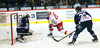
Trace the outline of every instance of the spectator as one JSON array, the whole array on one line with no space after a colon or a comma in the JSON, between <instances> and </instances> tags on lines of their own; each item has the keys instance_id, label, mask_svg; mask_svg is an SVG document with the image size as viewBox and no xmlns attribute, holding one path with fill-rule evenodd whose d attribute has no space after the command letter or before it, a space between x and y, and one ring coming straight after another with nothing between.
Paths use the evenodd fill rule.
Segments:
<instances>
[{"instance_id":1,"label":"spectator","mask_svg":"<svg viewBox=\"0 0 100 48\"><path fill-rule=\"evenodd\" d=\"M68 3L68 5L73 5L73 1L71 0L69 0Z\"/></svg>"},{"instance_id":2,"label":"spectator","mask_svg":"<svg viewBox=\"0 0 100 48\"><path fill-rule=\"evenodd\" d=\"M63 0L61 1L65 3L66 0Z\"/></svg>"},{"instance_id":3,"label":"spectator","mask_svg":"<svg viewBox=\"0 0 100 48\"><path fill-rule=\"evenodd\" d=\"M60 0L59 5L60 6L64 5L63 4L62 0Z\"/></svg>"},{"instance_id":4,"label":"spectator","mask_svg":"<svg viewBox=\"0 0 100 48\"><path fill-rule=\"evenodd\" d=\"M34 0L32 0L31 4L33 8L35 5L35 4Z\"/></svg>"},{"instance_id":5,"label":"spectator","mask_svg":"<svg viewBox=\"0 0 100 48\"><path fill-rule=\"evenodd\" d=\"M44 6L45 5L45 1L43 0L41 0L41 6Z\"/></svg>"},{"instance_id":6,"label":"spectator","mask_svg":"<svg viewBox=\"0 0 100 48\"><path fill-rule=\"evenodd\" d=\"M33 5L31 1L28 2L29 7L33 7Z\"/></svg>"},{"instance_id":7,"label":"spectator","mask_svg":"<svg viewBox=\"0 0 100 48\"><path fill-rule=\"evenodd\" d=\"M69 5L73 8L74 3L73 2L72 0L68 0L68 5Z\"/></svg>"},{"instance_id":8,"label":"spectator","mask_svg":"<svg viewBox=\"0 0 100 48\"><path fill-rule=\"evenodd\" d=\"M15 6L16 7L18 7L18 3L16 1Z\"/></svg>"},{"instance_id":9,"label":"spectator","mask_svg":"<svg viewBox=\"0 0 100 48\"><path fill-rule=\"evenodd\" d=\"M34 0L32 0L31 4L32 2L32 6L34 6Z\"/></svg>"},{"instance_id":10,"label":"spectator","mask_svg":"<svg viewBox=\"0 0 100 48\"><path fill-rule=\"evenodd\" d=\"M29 7L29 6L25 1L24 7Z\"/></svg>"},{"instance_id":11,"label":"spectator","mask_svg":"<svg viewBox=\"0 0 100 48\"><path fill-rule=\"evenodd\" d=\"M7 5L7 10L10 10L8 9L12 7L10 3Z\"/></svg>"},{"instance_id":12,"label":"spectator","mask_svg":"<svg viewBox=\"0 0 100 48\"><path fill-rule=\"evenodd\" d=\"M88 7L88 6L87 2L84 3L85 7L89 8Z\"/></svg>"},{"instance_id":13,"label":"spectator","mask_svg":"<svg viewBox=\"0 0 100 48\"><path fill-rule=\"evenodd\" d=\"M91 0L90 4L93 5L95 5L96 2L93 0Z\"/></svg>"},{"instance_id":14,"label":"spectator","mask_svg":"<svg viewBox=\"0 0 100 48\"><path fill-rule=\"evenodd\" d=\"M46 6L48 6L48 1L46 1Z\"/></svg>"},{"instance_id":15,"label":"spectator","mask_svg":"<svg viewBox=\"0 0 100 48\"><path fill-rule=\"evenodd\" d=\"M41 6L41 0L36 0L36 6Z\"/></svg>"},{"instance_id":16,"label":"spectator","mask_svg":"<svg viewBox=\"0 0 100 48\"><path fill-rule=\"evenodd\" d=\"M2 4L0 1L1 6L0 4L0 9L2 5Z\"/></svg>"},{"instance_id":17,"label":"spectator","mask_svg":"<svg viewBox=\"0 0 100 48\"><path fill-rule=\"evenodd\" d=\"M76 0L76 2L74 6L75 9L77 6L81 6L79 2L77 1L79 0Z\"/></svg>"},{"instance_id":18,"label":"spectator","mask_svg":"<svg viewBox=\"0 0 100 48\"><path fill-rule=\"evenodd\" d=\"M65 1L63 5L68 5L68 4L67 0L66 3Z\"/></svg>"},{"instance_id":19,"label":"spectator","mask_svg":"<svg viewBox=\"0 0 100 48\"><path fill-rule=\"evenodd\" d=\"M68 5L68 1L67 0L65 1L63 0L63 5Z\"/></svg>"},{"instance_id":20,"label":"spectator","mask_svg":"<svg viewBox=\"0 0 100 48\"><path fill-rule=\"evenodd\" d=\"M2 5L2 8L6 8L6 6L4 2Z\"/></svg>"},{"instance_id":21,"label":"spectator","mask_svg":"<svg viewBox=\"0 0 100 48\"><path fill-rule=\"evenodd\" d=\"M14 8L15 6L15 10L19 10L19 7L17 2L16 1Z\"/></svg>"},{"instance_id":22,"label":"spectator","mask_svg":"<svg viewBox=\"0 0 100 48\"><path fill-rule=\"evenodd\" d=\"M55 0L53 3L53 6L57 6L57 4Z\"/></svg>"},{"instance_id":23,"label":"spectator","mask_svg":"<svg viewBox=\"0 0 100 48\"><path fill-rule=\"evenodd\" d=\"M100 1L98 0L96 2L97 5L100 5Z\"/></svg>"},{"instance_id":24,"label":"spectator","mask_svg":"<svg viewBox=\"0 0 100 48\"><path fill-rule=\"evenodd\" d=\"M52 4L51 0L49 0L48 5L49 6L53 6L53 2Z\"/></svg>"},{"instance_id":25,"label":"spectator","mask_svg":"<svg viewBox=\"0 0 100 48\"><path fill-rule=\"evenodd\" d=\"M38 2L34 2L34 4L33 2L34 6L38 6L37 5L36 3Z\"/></svg>"},{"instance_id":26,"label":"spectator","mask_svg":"<svg viewBox=\"0 0 100 48\"><path fill-rule=\"evenodd\" d=\"M7 8L13 7L11 5L11 4L8 4Z\"/></svg>"}]
</instances>

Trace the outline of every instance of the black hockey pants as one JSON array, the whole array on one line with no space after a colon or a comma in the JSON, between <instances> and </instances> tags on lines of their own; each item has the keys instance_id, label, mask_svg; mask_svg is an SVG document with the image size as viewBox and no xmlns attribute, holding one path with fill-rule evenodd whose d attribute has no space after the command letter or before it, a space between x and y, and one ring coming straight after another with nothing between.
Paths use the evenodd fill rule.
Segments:
<instances>
[{"instance_id":1,"label":"black hockey pants","mask_svg":"<svg viewBox=\"0 0 100 48\"><path fill-rule=\"evenodd\" d=\"M78 36L80 32L82 32L86 27L87 29L87 30L92 36L92 37L96 36L93 30L92 29L92 25L93 25L92 21L84 21L86 22L82 22L79 24L83 27L81 29L77 29L76 27L75 35L74 33L73 39L76 39Z\"/></svg>"}]
</instances>

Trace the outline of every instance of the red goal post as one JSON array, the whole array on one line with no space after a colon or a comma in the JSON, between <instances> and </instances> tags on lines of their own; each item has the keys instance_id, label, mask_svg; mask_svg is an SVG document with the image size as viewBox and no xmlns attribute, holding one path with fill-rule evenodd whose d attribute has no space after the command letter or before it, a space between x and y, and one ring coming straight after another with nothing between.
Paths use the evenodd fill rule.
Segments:
<instances>
[{"instance_id":1,"label":"red goal post","mask_svg":"<svg viewBox=\"0 0 100 48\"><path fill-rule=\"evenodd\" d=\"M2 12L4 13L0 13L0 33L1 31L0 36L3 36L1 37L0 38L0 44L4 43L2 44L7 43L9 42L12 46L14 43L14 41L17 36L16 27L17 27L18 19L18 13L12 13ZM13 37L13 35L14 35L14 36ZM6 43L6 41L7 41L7 42Z\"/></svg>"},{"instance_id":2,"label":"red goal post","mask_svg":"<svg viewBox=\"0 0 100 48\"><path fill-rule=\"evenodd\" d=\"M13 27L12 16L15 14L16 14L17 23L18 25L18 13L12 13L10 16L11 26L11 45L13 45Z\"/></svg>"}]
</instances>

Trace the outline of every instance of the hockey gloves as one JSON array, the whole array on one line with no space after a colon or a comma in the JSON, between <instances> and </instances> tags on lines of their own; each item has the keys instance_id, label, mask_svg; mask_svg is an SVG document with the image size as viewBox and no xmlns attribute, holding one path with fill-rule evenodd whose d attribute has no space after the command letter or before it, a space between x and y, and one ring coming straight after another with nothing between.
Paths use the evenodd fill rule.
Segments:
<instances>
[{"instance_id":1,"label":"hockey gloves","mask_svg":"<svg viewBox=\"0 0 100 48\"><path fill-rule=\"evenodd\" d=\"M81 29L83 27L81 25L77 25L76 28L77 29Z\"/></svg>"}]
</instances>

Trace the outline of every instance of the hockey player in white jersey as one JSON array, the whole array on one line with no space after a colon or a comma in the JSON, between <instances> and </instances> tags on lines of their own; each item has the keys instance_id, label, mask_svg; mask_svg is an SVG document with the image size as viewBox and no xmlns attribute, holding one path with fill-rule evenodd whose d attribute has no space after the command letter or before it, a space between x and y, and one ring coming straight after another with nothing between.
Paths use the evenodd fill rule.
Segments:
<instances>
[{"instance_id":1,"label":"hockey player in white jersey","mask_svg":"<svg viewBox=\"0 0 100 48\"><path fill-rule=\"evenodd\" d=\"M68 31L64 31L63 24L63 23L59 16L58 16L53 12L50 10L47 11L48 17L46 18L52 22L52 23L49 24L49 28L50 34L49 32L48 36L51 36L53 31L53 27L57 27L58 31L65 34L66 36L67 32Z\"/></svg>"},{"instance_id":2,"label":"hockey player in white jersey","mask_svg":"<svg viewBox=\"0 0 100 48\"><path fill-rule=\"evenodd\" d=\"M84 10L81 10L81 7L77 6L79 7L76 7L76 12L77 12L74 18L76 26L76 30L74 35L72 41L67 44L71 44L69 45L74 44L78 37L79 33L81 33L86 27L87 29L87 30L91 35L94 39L91 40L94 42L98 41L97 35L96 35L92 29L92 25L93 25L92 21L92 17L89 13Z\"/></svg>"}]
</instances>

